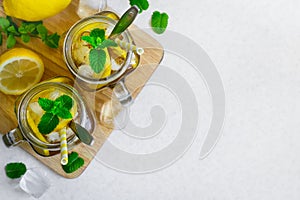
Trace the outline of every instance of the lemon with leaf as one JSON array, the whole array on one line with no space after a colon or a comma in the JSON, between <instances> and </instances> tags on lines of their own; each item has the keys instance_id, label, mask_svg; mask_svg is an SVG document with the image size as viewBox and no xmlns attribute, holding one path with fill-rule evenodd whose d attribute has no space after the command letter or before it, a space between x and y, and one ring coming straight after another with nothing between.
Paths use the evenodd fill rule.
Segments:
<instances>
[{"instance_id":1,"label":"lemon with leaf","mask_svg":"<svg viewBox=\"0 0 300 200\"><path fill-rule=\"evenodd\" d=\"M66 8L71 2L71 0L3 0L3 7L6 14L6 15L21 19L28 21L39 21L57 14Z\"/></svg>"}]
</instances>

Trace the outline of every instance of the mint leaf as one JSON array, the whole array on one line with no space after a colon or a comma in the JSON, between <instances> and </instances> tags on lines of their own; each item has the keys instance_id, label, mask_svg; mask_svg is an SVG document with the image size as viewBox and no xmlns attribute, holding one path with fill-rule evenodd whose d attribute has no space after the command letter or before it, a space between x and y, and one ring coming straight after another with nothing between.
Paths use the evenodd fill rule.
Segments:
<instances>
[{"instance_id":1,"label":"mint leaf","mask_svg":"<svg viewBox=\"0 0 300 200\"><path fill-rule=\"evenodd\" d=\"M24 175L27 170L25 164L24 164L20 162L21 163L9 163L5 166L5 170L7 177L11 178L12 179L19 178L23 175Z\"/></svg>"},{"instance_id":2,"label":"mint leaf","mask_svg":"<svg viewBox=\"0 0 300 200\"><path fill-rule=\"evenodd\" d=\"M141 13L149 8L149 5L148 0L129 0L131 6L137 5L136 6L140 9L139 13Z\"/></svg>"},{"instance_id":3,"label":"mint leaf","mask_svg":"<svg viewBox=\"0 0 300 200\"><path fill-rule=\"evenodd\" d=\"M168 18L169 18L167 14L166 13L162 13L162 15L160 12L156 11L154 12L153 12L151 20L151 24L153 31L157 33L157 34L161 34L165 31L168 24Z\"/></svg>"},{"instance_id":4,"label":"mint leaf","mask_svg":"<svg viewBox=\"0 0 300 200\"><path fill-rule=\"evenodd\" d=\"M46 98L39 98L38 101L39 104L44 111L51 111L51 110L54 106L54 101L51 100Z\"/></svg>"},{"instance_id":5,"label":"mint leaf","mask_svg":"<svg viewBox=\"0 0 300 200\"><path fill-rule=\"evenodd\" d=\"M3 37L1 32L0 34L0 45L2 45L3 41Z\"/></svg>"},{"instance_id":6,"label":"mint leaf","mask_svg":"<svg viewBox=\"0 0 300 200\"><path fill-rule=\"evenodd\" d=\"M31 33L36 29L36 25L33 23L28 23L30 24L25 24L25 30L28 32L26 33Z\"/></svg>"},{"instance_id":7,"label":"mint leaf","mask_svg":"<svg viewBox=\"0 0 300 200\"><path fill-rule=\"evenodd\" d=\"M104 48L112 46L116 47L117 46L118 46L116 42L112 40L108 39L107 39L103 41L98 47L103 49Z\"/></svg>"},{"instance_id":8,"label":"mint leaf","mask_svg":"<svg viewBox=\"0 0 300 200\"><path fill-rule=\"evenodd\" d=\"M50 47L53 48L58 48L58 44L60 39L60 36L56 33L49 35L46 37L45 44Z\"/></svg>"},{"instance_id":9,"label":"mint leaf","mask_svg":"<svg viewBox=\"0 0 300 200\"><path fill-rule=\"evenodd\" d=\"M72 153L68 155L68 164L66 165L62 165L63 170L67 173L71 173L74 172L84 165L84 161L83 158L79 157L77 152L72 152Z\"/></svg>"},{"instance_id":10,"label":"mint leaf","mask_svg":"<svg viewBox=\"0 0 300 200\"><path fill-rule=\"evenodd\" d=\"M10 25L10 24L9 20L3 17L0 17L0 28L1 26L2 30L6 30Z\"/></svg>"},{"instance_id":11,"label":"mint leaf","mask_svg":"<svg viewBox=\"0 0 300 200\"><path fill-rule=\"evenodd\" d=\"M15 39L13 34L9 34L8 39L7 37L7 41L6 45L7 43L7 48L11 48L15 46L16 42L16 39Z\"/></svg>"},{"instance_id":12,"label":"mint leaf","mask_svg":"<svg viewBox=\"0 0 300 200\"><path fill-rule=\"evenodd\" d=\"M36 25L32 23L26 23L24 21L18 29L19 33L24 34L33 33L35 31L36 27Z\"/></svg>"},{"instance_id":13,"label":"mint leaf","mask_svg":"<svg viewBox=\"0 0 300 200\"><path fill-rule=\"evenodd\" d=\"M96 42L94 38L89 36L82 36L81 39L86 42L90 44L93 48L96 48Z\"/></svg>"},{"instance_id":14,"label":"mint leaf","mask_svg":"<svg viewBox=\"0 0 300 200\"><path fill-rule=\"evenodd\" d=\"M50 112L46 112L41 118L41 119L38 125L38 130L39 128L40 133L44 134L48 134L52 132L55 129L59 122L59 118L57 116Z\"/></svg>"},{"instance_id":15,"label":"mint leaf","mask_svg":"<svg viewBox=\"0 0 300 200\"><path fill-rule=\"evenodd\" d=\"M38 25L37 25L36 29L38 33L41 37L42 41L45 41L47 37L48 32L45 26L41 24L40 24Z\"/></svg>"},{"instance_id":16,"label":"mint leaf","mask_svg":"<svg viewBox=\"0 0 300 200\"><path fill-rule=\"evenodd\" d=\"M67 95L63 95L59 97L54 101L55 106L56 105L58 105L58 109L65 108L68 110L70 110L73 106L73 99Z\"/></svg>"},{"instance_id":17,"label":"mint leaf","mask_svg":"<svg viewBox=\"0 0 300 200\"><path fill-rule=\"evenodd\" d=\"M105 30L97 28L93 29L90 33L90 37L92 37L96 39L99 37L100 39L101 37L101 41L105 40Z\"/></svg>"},{"instance_id":18,"label":"mint leaf","mask_svg":"<svg viewBox=\"0 0 300 200\"><path fill-rule=\"evenodd\" d=\"M72 115L69 110L63 107L64 108L59 109L58 113L57 111L57 116L63 119L72 119Z\"/></svg>"},{"instance_id":19,"label":"mint leaf","mask_svg":"<svg viewBox=\"0 0 300 200\"><path fill-rule=\"evenodd\" d=\"M104 50L100 49L91 49L89 53L89 59L91 67L95 73L100 73L104 68L104 67L106 60L106 54Z\"/></svg>"},{"instance_id":20,"label":"mint leaf","mask_svg":"<svg viewBox=\"0 0 300 200\"><path fill-rule=\"evenodd\" d=\"M19 34L16 29L16 28L12 25L8 27L7 30L8 32L13 33L17 35Z\"/></svg>"},{"instance_id":21,"label":"mint leaf","mask_svg":"<svg viewBox=\"0 0 300 200\"><path fill-rule=\"evenodd\" d=\"M22 33L21 38L24 43L28 43L30 40L30 36L27 34L23 34Z\"/></svg>"},{"instance_id":22,"label":"mint leaf","mask_svg":"<svg viewBox=\"0 0 300 200\"><path fill-rule=\"evenodd\" d=\"M18 29L19 33L23 34L27 34L27 31L23 25L23 23Z\"/></svg>"}]
</instances>

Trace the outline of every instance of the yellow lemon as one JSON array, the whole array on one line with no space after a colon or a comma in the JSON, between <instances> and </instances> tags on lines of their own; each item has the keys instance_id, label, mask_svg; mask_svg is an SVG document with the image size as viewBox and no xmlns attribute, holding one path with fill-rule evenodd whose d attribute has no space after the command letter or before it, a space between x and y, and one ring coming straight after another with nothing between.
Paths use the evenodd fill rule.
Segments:
<instances>
[{"instance_id":1,"label":"yellow lemon","mask_svg":"<svg viewBox=\"0 0 300 200\"><path fill-rule=\"evenodd\" d=\"M16 48L6 52L0 56L0 91L6 94L14 95L18 95L23 93L40 81L44 72L44 65L41 59L37 54L30 50L22 48Z\"/></svg>"},{"instance_id":2,"label":"yellow lemon","mask_svg":"<svg viewBox=\"0 0 300 200\"><path fill-rule=\"evenodd\" d=\"M65 9L71 2L71 0L3 0L3 5L5 13L10 16L28 21L38 21L55 15Z\"/></svg>"}]
</instances>

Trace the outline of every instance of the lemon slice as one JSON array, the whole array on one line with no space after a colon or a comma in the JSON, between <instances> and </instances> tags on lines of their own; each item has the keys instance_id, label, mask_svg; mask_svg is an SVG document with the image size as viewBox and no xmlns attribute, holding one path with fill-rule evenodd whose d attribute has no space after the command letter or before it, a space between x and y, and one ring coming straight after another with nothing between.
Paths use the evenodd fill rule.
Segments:
<instances>
[{"instance_id":1,"label":"lemon slice","mask_svg":"<svg viewBox=\"0 0 300 200\"><path fill-rule=\"evenodd\" d=\"M35 53L30 50L22 48L15 48L1 55L0 60L0 91L6 94L15 95L19 95L23 93L40 81L44 72L44 65L40 57Z\"/></svg>"},{"instance_id":2,"label":"lemon slice","mask_svg":"<svg viewBox=\"0 0 300 200\"><path fill-rule=\"evenodd\" d=\"M48 142L43 135L39 132L37 127L29 111L27 109L27 119L28 123L32 130L35 136L36 137L41 141L45 143L49 143ZM45 156L51 155L49 153L49 150L45 149L36 148L34 147L37 152Z\"/></svg>"},{"instance_id":3,"label":"lemon slice","mask_svg":"<svg viewBox=\"0 0 300 200\"><path fill-rule=\"evenodd\" d=\"M65 9L71 2L71 0L3 0L3 5L6 15L14 17L28 21L39 21L44 19L55 15Z\"/></svg>"}]
</instances>

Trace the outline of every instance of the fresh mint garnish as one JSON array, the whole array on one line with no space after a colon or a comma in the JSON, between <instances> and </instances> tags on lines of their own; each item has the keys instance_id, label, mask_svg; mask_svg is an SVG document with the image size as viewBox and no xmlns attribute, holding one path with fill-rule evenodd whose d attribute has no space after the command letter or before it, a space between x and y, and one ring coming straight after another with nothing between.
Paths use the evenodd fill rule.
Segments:
<instances>
[{"instance_id":1,"label":"fresh mint garnish","mask_svg":"<svg viewBox=\"0 0 300 200\"><path fill-rule=\"evenodd\" d=\"M137 5L136 6L140 9L139 13L141 13L149 8L149 4L148 0L129 0L131 6Z\"/></svg>"},{"instance_id":2,"label":"fresh mint garnish","mask_svg":"<svg viewBox=\"0 0 300 200\"><path fill-rule=\"evenodd\" d=\"M27 170L26 166L24 165L26 164L24 164L20 162L21 163L9 163L5 166L5 170L7 177L11 178L12 179L19 178L23 175L24 175Z\"/></svg>"},{"instance_id":3,"label":"fresh mint garnish","mask_svg":"<svg viewBox=\"0 0 300 200\"><path fill-rule=\"evenodd\" d=\"M74 103L72 98L67 95L63 95L59 97L54 101L54 104L59 107L59 109L64 108L68 109L69 110L73 107L73 103Z\"/></svg>"},{"instance_id":4,"label":"fresh mint garnish","mask_svg":"<svg viewBox=\"0 0 300 200\"><path fill-rule=\"evenodd\" d=\"M57 115L54 115L54 114L50 112L46 112L41 118L41 119L38 125L38 130L39 128L40 133L44 134L48 134L52 132L56 127L59 123L59 119Z\"/></svg>"},{"instance_id":5,"label":"fresh mint garnish","mask_svg":"<svg viewBox=\"0 0 300 200\"><path fill-rule=\"evenodd\" d=\"M84 165L84 161L83 158L79 157L78 153L76 152L72 152L72 153L68 155L68 164L66 165L62 165L63 170L67 173L70 173L74 172Z\"/></svg>"},{"instance_id":6,"label":"fresh mint garnish","mask_svg":"<svg viewBox=\"0 0 300 200\"><path fill-rule=\"evenodd\" d=\"M38 101L39 104L44 111L51 111L51 109L52 109L54 105L54 101L51 100L46 98L39 98Z\"/></svg>"},{"instance_id":7,"label":"fresh mint garnish","mask_svg":"<svg viewBox=\"0 0 300 200\"><path fill-rule=\"evenodd\" d=\"M91 49L89 53L89 58L90 64L92 68L95 73L100 73L104 68L104 67L106 60L106 54L104 50L100 49Z\"/></svg>"},{"instance_id":8,"label":"fresh mint garnish","mask_svg":"<svg viewBox=\"0 0 300 200\"><path fill-rule=\"evenodd\" d=\"M72 113L71 115L70 111L66 108L61 107L63 108L59 109L58 113L57 111L57 116L63 119L71 119L72 117Z\"/></svg>"},{"instance_id":9,"label":"fresh mint garnish","mask_svg":"<svg viewBox=\"0 0 300 200\"><path fill-rule=\"evenodd\" d=\"M59 117L63 119L70 119L72 118L72 114L70 113L70 109L72 108L74 103L72 98L67 95L63 95L54 100L55 101L45 98L39 98L38 102L41 108L45 111L46 111L42 117L38 125L38 128L41 134L48 134L52 132L56 127L59 123Z\"/></svg>"},{"instance_id":10,"label":"fresh mint garnish","mask_svg":"<svg viewBox=\"0 0 300 200\"><path fill-rule=\"evenodd\" d=\"M33 22L29 22L23 21L20 26L16 25L13 21L11 17L7 16L6 18L4 17L0 17L0 45L2 45L3 35L7 35L7 40L6 42L7 48L11 48L15 46L16 42L16 37L20 37L22 41L26 43L30 41L30 38L35 37L39 38L48 46L52 48L57 48L58 46L59 41L60 37L57 33L52 34L48 34L48 30L47 29L42 23L42 21Z\"/></svg>"},{"instance_id":11,"label":"fresh mint garnish","mask_svg":"<svg viewBox=\"0 0 300 200\"><path fill-rule=\"evenodd\" d=\"M89 53L89 57L90 65L93 70L95 73L99 73L104 69L106 61L106 54L104 50L106 48L112 46L117 46L117 45L113 40L107 39L105 37L105 30L97 28L96 28L91 31L89 36L82 36L81 39L91 45L91 49Z\"/></svg>"},{"instance_id":12,"label":"fresh mint garnish","mask_svg":"<svg viewBox=\"0 0 300 200\"><path fill-rule=\"evenodd\" d=\"M99 46L99 48L103 48L101 49L106 48L111 46L115 47L118 46L116 42L112 40L107 39L103 41Z\"/></svg>"},{"instance_id":13,"label":"fresh mint garnish","mask_svg":"<svg viewBox=\"0 0 300 200\"><path fill-rule=\"evenodd\" d=\"M153 31L157 33L158 34L162 34L166 29L168 24L168 20L169 16L165 13L161 13L158 11L154 11L156 12L153 12L151 20L151 24Z\"/></svg>"}]
</instances>

